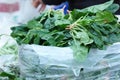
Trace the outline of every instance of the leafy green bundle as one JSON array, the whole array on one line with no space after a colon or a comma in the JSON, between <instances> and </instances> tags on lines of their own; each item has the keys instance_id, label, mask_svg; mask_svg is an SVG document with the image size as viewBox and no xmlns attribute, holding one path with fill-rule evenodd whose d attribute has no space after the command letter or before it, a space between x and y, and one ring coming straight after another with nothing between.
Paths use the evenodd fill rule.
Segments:
<instances>
[{"instance_id":1,"label":"leafy green bundle","mask_svg":"<svg viewBox=\"0 0 120 80\"><path fill-rule=\"evenodd\" d=\"M112 4L113 2L113 0L110 1L103 4L97 5L80 10L77 10L77 9L70 12L68 13L70 14L64 15L64 14L62 10L55 10L57 11L52 10L46 11L42 13L41 13L39 17L30 21L26 24L20 26L16 26L11 28L12 30L11 36L15 38L19 44L36 44L48 46L55 46L62 47L71 46L71 47L73 50L75 59L79 61L83 61L86 58L90 48L94 48L105 49L106 45L109 45L115 42L119 42L120 40L120 24L118 23L118 19L114 15L112 12L115 12L118 8L119 6L116 4Z\"/></svg>"}]
</instances>

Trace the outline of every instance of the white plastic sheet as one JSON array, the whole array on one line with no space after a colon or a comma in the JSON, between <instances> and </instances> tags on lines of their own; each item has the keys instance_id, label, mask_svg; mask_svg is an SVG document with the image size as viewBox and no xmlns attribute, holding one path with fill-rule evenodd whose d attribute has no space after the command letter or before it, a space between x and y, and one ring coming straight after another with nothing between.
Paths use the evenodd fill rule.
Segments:
<instances>
[{"instance_id":1,"label":"white plastic sheet","mask_svg":"<svg viewBox=\"0 0 120 80\"><path fill-rule=\"evenodd\" d=\"M91 49L86 60L84 62L80 63L76 62L73 57L72 54L72 50L68 47L63 48L57 47L44 46L32 45L22 45L19 51L19 57L20 69L21 77L26 79L27 80L119 80L120 78L120 43L117 43L113 45L106 48L108 49L105 50Z\"/></svg>"}]
</instances>

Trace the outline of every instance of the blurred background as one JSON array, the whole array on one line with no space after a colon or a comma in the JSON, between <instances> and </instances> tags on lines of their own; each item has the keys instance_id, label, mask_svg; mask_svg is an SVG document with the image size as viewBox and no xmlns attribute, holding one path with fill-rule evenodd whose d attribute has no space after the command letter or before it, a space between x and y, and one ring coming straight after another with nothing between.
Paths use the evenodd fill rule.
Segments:
<instances>
[{"instance_id":1,"label":"blurred background","mask_svg":"<svg viewBox=\"0 0 120 80\"><path fill-rule=\"evenodd\" d=\"M32 0L0 0L0 34L10 34L11 30L10 32L10 27L13 26L14 26L25 23L31 19L39 15L40 14L38 9L33 7L32 4ZM52 7L53 6L47 6L46 9L48 9Z\"/></svg>"}]
</instances>

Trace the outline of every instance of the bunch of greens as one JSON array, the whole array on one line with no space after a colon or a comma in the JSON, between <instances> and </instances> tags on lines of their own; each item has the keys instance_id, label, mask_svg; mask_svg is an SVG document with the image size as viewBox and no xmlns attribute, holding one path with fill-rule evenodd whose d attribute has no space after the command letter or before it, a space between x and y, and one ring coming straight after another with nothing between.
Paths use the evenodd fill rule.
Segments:
<instances>
[{"instance_id":1,"label":"bunch of greens","mask_svg":"<svg viewBox=\"0 0 120 80\"><path fill-rule=\"evenodd\" d=\"M97 5L80 10L74 10L69 12L69 14L65 15L64 14L62 10L55 10L57 11L52 10L46 11L42 13L41 13L39 17L30 21L26 24L20 26L16 26L11 28L12 30L11 36L14 37L19 44L36 44L48 46L55 46L62 47L71 46L71 47L73 50L75 59L79 61L83 61L86 58L90 48L94 48L105 49L106 45L109 45L115 42L116 42L120 41L120 25L117 20L118 20L113 13L120 7L116 4L112 4L113 2L113 0L110 1L103 4Z\"/></svg>"},{"instance_id":2,"label":"bunch of greens","mask_svg":"<svg viewBox=\"0 0 120 80\"><path fill-rule=\"evenodd\" d=\"M0 46L0 57L1 55L10 54L17 54L18 52L18 45L15 40L11 37L7 35L0 35L0 44L4 44ZM3 43L3 41L4 41L4 42Z\"/></svg>"}]
</instances>

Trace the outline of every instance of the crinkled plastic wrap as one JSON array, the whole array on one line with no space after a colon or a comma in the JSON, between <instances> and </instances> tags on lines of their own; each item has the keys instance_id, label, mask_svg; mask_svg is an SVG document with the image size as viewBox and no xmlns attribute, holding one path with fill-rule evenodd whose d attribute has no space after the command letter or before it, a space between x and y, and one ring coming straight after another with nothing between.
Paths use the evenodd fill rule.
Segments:
<instances>
[{"instance_id":1,"label":"crinkled plastic wrap","mask_svg":"<svg viewBox=\"0 0 120 80\"><path fill-rule=\"evenodd\" d=\"M86 60L84 62L80 63L75 61L73 57L73 53L71 49L68 47L63 47L65 48L47 46L31 45L23 45L20 47L19 54L19 62L20 68L21 78L24 78L26 80L120 80L120 43L116 43L113 45L106 48L108 49L105 50L91 49Z\"/></svg>"},{"instance_id":2,"label":"crinkled plastic wrap","mask_svg":"<svg viewBox=\"0 0 120 80\"><path fill-rule=\"evenodd\" d=\"M15 75L19 75L15 73L19 73L20 72L16 70L18 70L18 63L16 57L16 55L12 54L9 54L5 55L1 55L0 58L0 80L13 80L9 78L13 78L14 76Z\"/></svg>"}]
</instances>

